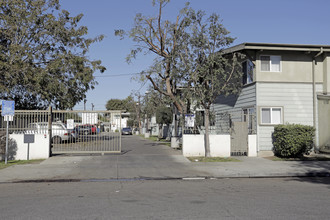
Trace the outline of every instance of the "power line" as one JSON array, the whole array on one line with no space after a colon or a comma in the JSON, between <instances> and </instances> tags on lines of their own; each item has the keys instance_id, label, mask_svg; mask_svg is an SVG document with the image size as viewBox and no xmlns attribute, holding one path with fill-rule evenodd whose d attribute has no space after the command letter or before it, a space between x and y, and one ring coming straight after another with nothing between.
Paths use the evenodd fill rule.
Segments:
<instances>
[{"instance_id":1,"label":"power line","mask_svg":"<svg viewBox=\"0 0 330 220\"><path fill-rule=\"evenodd\" d=\"M96 75L93 77L119 77L123 76L136 75L141 73L128 73L126 74L121 74L107 75Z\"/></svg>"}]
</instances>

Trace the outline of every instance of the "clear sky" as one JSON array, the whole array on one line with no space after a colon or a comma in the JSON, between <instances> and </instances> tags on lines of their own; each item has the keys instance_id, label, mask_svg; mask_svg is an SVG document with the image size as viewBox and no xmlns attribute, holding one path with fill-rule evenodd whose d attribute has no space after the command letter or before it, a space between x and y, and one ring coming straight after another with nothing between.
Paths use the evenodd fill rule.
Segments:
<instances>
[{"instance_id":1,"label":"clear sky","mask_svg":"<svg viewBox=\"0 0 330 220\"><path fill-rule=\"evenodd\" d=\"M278 0L274 1L266 0L190 0L191 8L204 10L207 14L216 13L222 18L224 26L231 32L231 36L236 38L234 45L246 42L275 43L330 45L330 0ZM114 36L114 30L119 29L129 30L132 26L136 12L146 15L157 15L157 9L153 7L150 0L60 0L62 8L68 10L72 15L85 14L80 24L89 27L89 36L93 37L104 33L106 37L103 41L92 46L89 55L92 60L100 59L107 70L104 74L94 73L99 84L94 89L87 93L87 100L86 109L90 111L92 102L95 110L104 110L107 100L114 98L124 99L134 90L139 90L142 94L148 89L146 85L142 87L139 83L131 79L133 73L137 73L148 68L152 63L152 57L141 54L132 64L127 64L124 59L134 45L130 39L121 40ZM174 20L179 10L184 7L186 0L172 0L165 9L167 18ZM79 103L74 109L83 109L83 103Z\"/></svg>"}]
</instances>

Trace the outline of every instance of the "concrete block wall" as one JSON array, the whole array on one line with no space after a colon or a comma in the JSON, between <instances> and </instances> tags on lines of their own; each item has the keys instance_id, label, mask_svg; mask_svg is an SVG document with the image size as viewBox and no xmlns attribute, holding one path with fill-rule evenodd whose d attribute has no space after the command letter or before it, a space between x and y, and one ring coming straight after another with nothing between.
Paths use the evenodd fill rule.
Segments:
<instances>
[{"instance_id":1,"label":"concrete block wall","mask_svg":"<svg viewBox=\"0 0 330 220\"><path fill-rule=\"evenodd\" d=\"M192 157L205 156L204 139L204 135L183 135L183 146L182 144L183 152L183 156L188 157ZM211 157L230 157L231 151L231 135L210 135L210 149ZM248 135L248 157L257 157L257 135Z\"/></svg>"},{"instance_id":2,"label":"concrete block wall","mask_svg":"<svg viewBox=\"0 0 330 220\"><path fill-rule=\"evenodd\" d=\"M9 151L9 158L15 160L27 160L28 158L28 144L24 142L24 134L11 134L9 135L10 141L8 147L9 148L8 153ZM45 159L49 158L49 139L48 134L35 134L35 136L34 143L30 143L29 146L29 158L30 160L35 159Z\"/></svg>"},{"instance_id":3,"label":"concrete block wall","mask_svg":"<svg viewBox=\"0 0 330 220\"><path fill-rule=\"evenodd\" d=\"M183 156L188 157L205 156L204 141L204 135L183 135ZM210 152L212 157L230 157L230 135L210 135Z\"/></svg>"}]
</instances>

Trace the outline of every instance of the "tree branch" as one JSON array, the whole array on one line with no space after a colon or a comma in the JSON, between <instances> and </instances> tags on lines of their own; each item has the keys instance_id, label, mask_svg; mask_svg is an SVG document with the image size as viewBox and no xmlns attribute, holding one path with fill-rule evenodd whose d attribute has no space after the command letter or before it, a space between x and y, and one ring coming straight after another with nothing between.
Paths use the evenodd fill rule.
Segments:
<instances>
[{"instance_id":1,"label":"tree branch","mask_svg":"<svg viewBox=\"0 0 330 220\"><path fill-rule=\"evenodd\" d=\"M146 78L152 83L154 90L158 91L159 92L164 95L169 96L169 94L159 88L159 86L157 86L157 85L150 75L146 75Z\"/></svg>"}]
</instances>

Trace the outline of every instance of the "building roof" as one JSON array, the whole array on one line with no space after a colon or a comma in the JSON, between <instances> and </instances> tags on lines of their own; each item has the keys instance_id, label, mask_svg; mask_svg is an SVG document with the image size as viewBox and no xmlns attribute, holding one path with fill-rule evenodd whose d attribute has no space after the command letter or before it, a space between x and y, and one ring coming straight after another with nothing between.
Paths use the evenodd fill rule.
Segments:
<instances>
[{"instance_id":1,"label":"building roof","mask_svg":"<svg viewBox=\"0 0 330 220\"><path fill-rule=\"evenodd\" d=\"M315 45L295 44L285 44L265 43L243 43L238 45L237 45L223 50L224 53L230 53L245 50L267 50L294 51L315 52L319 52L321 51L326 52L330 52L330 45Z\"/></svg>"}]
</instances>

